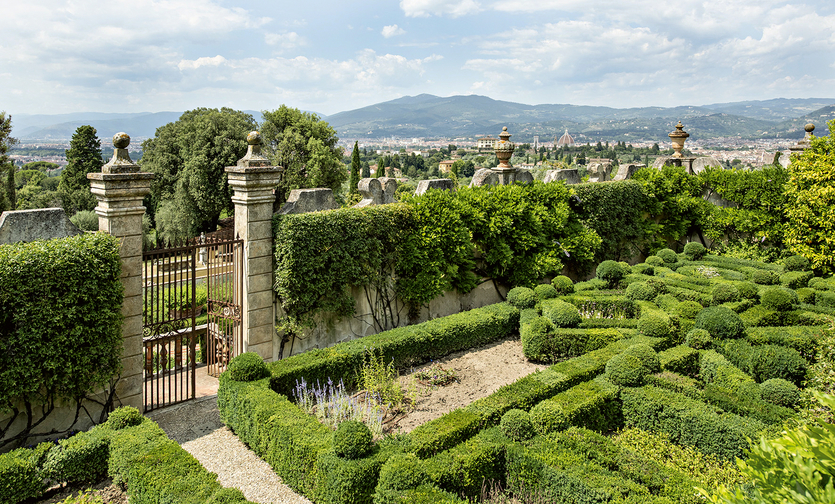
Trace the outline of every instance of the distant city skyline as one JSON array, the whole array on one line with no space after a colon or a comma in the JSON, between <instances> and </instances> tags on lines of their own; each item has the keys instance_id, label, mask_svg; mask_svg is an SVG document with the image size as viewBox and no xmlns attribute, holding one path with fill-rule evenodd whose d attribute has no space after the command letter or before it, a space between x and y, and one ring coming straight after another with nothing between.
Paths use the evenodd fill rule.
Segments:
<instances>
[{"instance_id":1,"label":"distant city skyline","mask_svg":"<svg viewBox=\"0 0 835 504\"><path fill-rule=\"evenodd\" d=\"M638 0L624 3L611 0L404 0L398 2L293 2L198 0L36 0L5 5L0 27L0 109L15 114L53 114L75 112L152 112L227 107L243 110L277 109L281 104L329 115L409 95L427 93L442 96L474 94L525 104L563 103L617 107L700 105L734 101L827 96L835 86L835 4L827 1L717 0L677 3Z\"/></svg>"}]
</instances>

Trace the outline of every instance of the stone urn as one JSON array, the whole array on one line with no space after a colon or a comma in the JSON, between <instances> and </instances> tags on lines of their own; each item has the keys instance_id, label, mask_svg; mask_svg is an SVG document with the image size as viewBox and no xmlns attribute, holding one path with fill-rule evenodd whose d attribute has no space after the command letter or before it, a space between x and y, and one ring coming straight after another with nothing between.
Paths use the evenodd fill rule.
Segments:
<instances>
[{"instance_id":1,"label":"stone urn","mask_svg":"<svg viewBox=\"0 0 835 504\"><path fill-rule=\"evenodd\" d=\"M674 158L682 158L682 152L686 139L691 135L683 130L683 126L680 120L676 126L676 130L668 134L671 139L672 143L672 147L675 152L672 156Z\"/></svg>"},{"instance_id":2,"label":"stone urn","mask_svg":"<svg viewBox=\"0 0 835 504\"><path fill-rule=\"evenodd\" d=\"M510 160L515 150L515 144L509 140L512 135L507 130L506 125L499 136L500 140L496 145L494 149L496 155L499 161L498 169L511 169L512 167Z\"/></svg>"}]
</instances>

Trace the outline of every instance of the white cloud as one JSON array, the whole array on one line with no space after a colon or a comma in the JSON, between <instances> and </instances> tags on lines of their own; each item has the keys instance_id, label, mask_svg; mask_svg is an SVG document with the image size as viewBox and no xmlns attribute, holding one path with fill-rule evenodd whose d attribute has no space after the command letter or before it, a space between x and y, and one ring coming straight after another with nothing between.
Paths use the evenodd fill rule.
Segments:
<instances>
[{"instance_id":1,"label":"white cloud","mask_svg":"<svg viewBox=\"0 0 835 504\"><path fill-rule=\"evenodd\" d=\"M388 25L383 28L381 32L382 36L386 38L390 38L394 36L405 34L406 32L396 24L392 25Z\"/></svg>"},{"instance_id":2,"label":"white cloud","mask_svg":"<svg viewBox=\"0 0 835 504\"><path fill-rule=\"evenodd\" d=\"M202 57L192 61L182 60L178 63L178 68L181 70L195 70L201 67L207 66L214 67L219 67L227 61L223 56L219 55L213 57Z\"/></svg>"},{"instance_id":3,"label":"white cloud","mask_svg":"<svg viewBox=\"0 0 835 504\"><path fill-rule=\"evenodd\" d=\"M292 32L278 33L271 32L264 35L265 43L271 46L278 46L283 49L291 49L304 44L304 40L297 32L291 31Z\"/></svg>"},{"instance_id":4,"label":"white cloud","mask_svg":"<svg viewBox=\"0 0 835 504\"><path fill-rule=\"evenodd\" d=\"M458 17L479 12L481 6L476 0L401 0L400 5L406 16L413 17L445 16Z\"/></svg>"}]
</instances>

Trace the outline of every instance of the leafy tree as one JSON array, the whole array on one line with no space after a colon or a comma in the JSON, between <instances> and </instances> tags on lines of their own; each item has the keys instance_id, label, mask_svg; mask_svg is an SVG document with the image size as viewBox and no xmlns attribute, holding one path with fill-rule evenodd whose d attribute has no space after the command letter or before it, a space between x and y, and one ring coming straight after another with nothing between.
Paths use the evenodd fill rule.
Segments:
<instances>
[{"instance_id":1,"label":"leafy tree","mask_svg":"<svg viewBox=\"0 0 835 504\"><path fill-rule=\"evenodd\" d=\"M43 161L35 161L28 163L24 164L21 169L24 170L35 170L44 171L53 170L59 168L59 164L55 163Z\"/></svg>"},{"instance_id":2,"label":"leafy tree","mask_svg":"<svg viewBox=\"0 0 835 504\"><path fill-rule=\"evenodd\" d=\"M265 143L265 150L275 164L283 167L284 171L280 182L276 189L277 203L284 203L292 189L323 187L331 188L337 197L343 184L348 178L347 170L341 160L341 149L337 146L338 138L334 129L327 123L315 115L282 105L279 109L270 112L264 111L261 133Z\"/></svg>"},{"instance_id":3,"label":"leafy tree","mask_svg":"<svg viewBox=\"0 0 835 504\"><path fill-rule=\"evenodd\" d=\"M97 136L96 129L88 125L84 125L77 128L72 137L69 149L65 151L68 164L62 172L61 181L58 189L62 199L65 212L69 215L73 215L77 212L83 210L94 210L97 201L90 191L90 185L86 174L101 171L103 164L101 152L101 143Z\"/></svg>"},{"instance_id":4,"label":"leafy tree","mask_svg":"<svg viewBox=\"0 0 835 504\"><path fill-rule=\"evenodd\" d=\"M359 191L357 187L360 179L360 169L361 171L360 157L358 147L358 142L355 141L355 144L352 152L351 161L351 168L349 194L355 194Z\"/></svg>"},{"instance_id":5,"label":"leafy tree","mask_svg":"<svg viewBox=\"0 0 835 504\"><path fill-rule=\"evenodd\" d=\"M832 230L835 204L835 120L828 123L830 132L828 136L812 138L811 147L798 156L793 158L789 166L789 179L785 186L786 203L785 210L787 222L785 229L785 243L791 251L807 258L814 269L822 273L830 273L835 271L835 235Z\"/></svg>"},{"instance_id":6,"label":"leafy tree","mask_svg":"<svg viewBox=\"0 0 835 504\"><path fill-rule=\"evenodd\" d=\"M203 231L216 231L221 211L233 209L225 167L234 165L247 151L246 135L257 127L251 115L227 108L217 109L198 108L184 113L178 120L158 128L154 137L143 142L143 155L140 161L142 168L155 174L148 206L152 208L157 225L178 232L166 235L169 239L195 236ZM167 211L157 214L164 204ZM338 157L335 162L342 164ZM160 218L168 221L161 223Z\"/></svg>"},{"instance_id":7,"label":"leafy tree","mask_svg":"<svg viewBox=\"0 0 835 504\"><path fill-rule=\"evenodd\" d=\"M5 193L0 200L0 213L8 208L15 209L15 194L14 175L15 171L14 164L9 162L8 152L13 145L17 143L17 139L11 137L12 126L11 123L11 115L7 115L4 110L0 114L0 175L6 169L8 174L6 182Z\"/></svg>"}]
</instances>

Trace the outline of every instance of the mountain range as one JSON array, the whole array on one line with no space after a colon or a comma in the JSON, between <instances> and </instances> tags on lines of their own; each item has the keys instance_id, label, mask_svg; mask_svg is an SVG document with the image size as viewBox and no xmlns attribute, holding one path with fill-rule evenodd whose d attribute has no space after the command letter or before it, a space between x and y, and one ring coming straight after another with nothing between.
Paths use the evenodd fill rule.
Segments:
<instances>
[{"instance_id":1,"label":"mountain range","mask_svg":"<svg viewBox=\"0 0 835 504\"><path fill-rule=\"evenodd\" d=\"M835 119L835 98L783 99L721 103L698 106L621 108L564 104L531 105L497 100L477 95L442 97L424 94L416 96L409 96L327 116L319 115L336 129L340 138L376 138L395 137L450 138L496 136L504 125L514 134L514 141L532 141L535 134L545 142L567 130L579 141L667 141L667 135L680 119L694 138L737 137L749 139L760 138L798 138L803 136L803 126L808 122L816 123L819 134L826 131L826 122ZM158 112L154 113L83 113L52 115L34 115L18 114L13 117L13 135L24 141L67 141L79 125L89 124L96 128L101 138L107 138L122 130L137 139L153 137L157 128L178 119L182 112ZM260 112L246 111L258 119Z\"/></svg>"}]
</instances>

